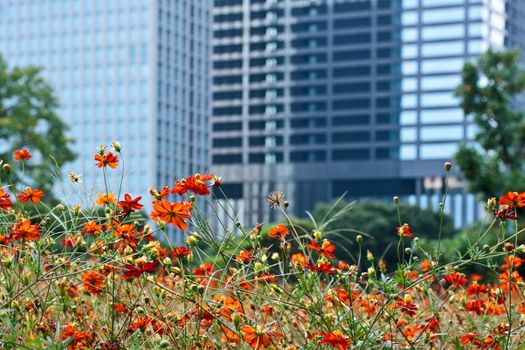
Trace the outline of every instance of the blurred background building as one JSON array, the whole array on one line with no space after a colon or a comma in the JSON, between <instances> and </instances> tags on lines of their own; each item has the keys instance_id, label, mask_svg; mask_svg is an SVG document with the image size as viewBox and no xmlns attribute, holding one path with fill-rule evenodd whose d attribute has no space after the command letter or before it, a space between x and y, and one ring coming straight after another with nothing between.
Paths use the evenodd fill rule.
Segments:
<instances>
[{"instance_id":1,"label":"blurred background building","mask_svg":"<svg viewBox=\"0 0 525 350\"><path fill-rule=\"evenodd\" d=\"M117 140L122 144L126 168L122 191L145 196L144 203L148 205L147 189L153 186L173 185L174 180L209 168L209 101L211 0L0 0L0 52L12 66L38 65L43 67L43 74L51 83L59 98L61 107L58 113L71 128L70 135L77 141L73 149L80 155L75 162L66 166L66 171L72 170L83 174L85 187L103 191L101 171L95 167L93 158L97 146ZM118 171L108 171L113 175L110 181L116 188L121 167Z\"/></svg>"},{"instance_id":2,"label":"blurred background building","mask_svg":"<svg viewBox=\"0 0 525 350\"><path fill-rule=\"evenodd\" d=\"M525 15L525 3L520 1L488 0L327 0L321 1L261 0L216 0L213 12L213 77L212 156L213 170L224 178L224 191L233 199L235 208L242 213L241 221L248 223L273 221L276 214L264 203L263 196L274 189L286 192L292 213L301 216L317 202L330 200L348 191L348 198L369 197L391 199L394 194L409 202L437 209L443 193L443 162L451 159L461 142L471 142L475 132L470 120L464 116L453 93L461 78L460 73L464 61L473 59L488 48L523 47L525 43L522 19ZM479 205L474 195L466 193L460 178L453 172L446 209L460 226L475 221L479 213Z\"/></svg>"}]
</instances>

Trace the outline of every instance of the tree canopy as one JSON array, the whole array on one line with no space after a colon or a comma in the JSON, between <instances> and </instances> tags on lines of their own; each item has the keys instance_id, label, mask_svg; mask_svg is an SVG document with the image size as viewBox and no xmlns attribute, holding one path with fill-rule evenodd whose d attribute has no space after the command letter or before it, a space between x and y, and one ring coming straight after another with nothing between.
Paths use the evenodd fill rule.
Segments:
<instances>
[{"instance_id":1,"label":"tree canopy","mask_svg":"<svg viewBox=\"0 0 525 350\"><path fill-rule=\"evenodd\" d=\"M462 71L462 82L456 91L456 95L461 98L461 107L466 115L473 117L473 121L477 128L477 133L475 137L476 145L463 144L455 157L458 168L469 182L471 191L479 194L486 198L498 195L507 191L525 191L525 120L523 112L517 108L525 88L525 71L519 66L519 51L515 50L505 51L497 51L489 50L478 58L476 62L466 62Z\"/></svg>"},{"instance_id":2,"label":"tree canopy","mask_svg":"<svg viewBox=\"0 0 525 350\"><path fill-rule=\"evenodd\" d=\"M22 166L12 166L12 174L0 174L3 186L10 182L14 185L28 185L40 188L47 195L51 195L51 188L59 172L53 170L74 159L75 155L70 147L72 140L66 136L67 126L56 113L58 105L58 100L49 84L41 74L41 68L31 66L22 68L18 67L10 68L5 60L0 55L0 159L5 163L12 163L14 150L26 148L31 152L33 158ZM9 176L8 182L5 177Z\"/></svg>"}]
</instances>

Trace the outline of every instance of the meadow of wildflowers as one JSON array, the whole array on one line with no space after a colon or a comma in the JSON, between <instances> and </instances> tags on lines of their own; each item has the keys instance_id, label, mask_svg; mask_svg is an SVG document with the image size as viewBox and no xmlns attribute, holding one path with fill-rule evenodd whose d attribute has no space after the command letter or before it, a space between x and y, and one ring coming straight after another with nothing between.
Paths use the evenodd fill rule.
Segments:
<instances>
[{"instance_id":1,"label":"meadow of wildflowers","mask_svg":"<svg viewBox=\"0 0 525 350\"><path fill-rule=\"evenodd\" d=\"M233 219L231 225L224 222L220 234L210 227L214 198L221 195L221 178L207 173L177 180L161 189L151 189L149 200L119 191L119 184L108 183L89 208L78 205L48 204L46 194L37 188L18 188L7 182L0 184L0 349L381 349L518 349L523 346L525 331L525 312L524 283L520 273L525 247L518 242L520 208L525 207L525 193L508 192L505 196L487 201L487 216L465 253L452 262L442 262L439 244L430 252L418 246L417 230L399 218L399 225L386 233L397 237L398 265L388 266L372 252L359 252L354 261L338 260L340 248L329 241L324 231L334 212L323 222L314 222L315 231L306 232L293 224L287 213L288 202L282 192L272 192L265 200L281 214L283 220L262 237L261 225L248 226ZM103 177L122 169L120 144L114 143L112 148L100 147L93 160ZM2 172L21 171L32 159L30 149L14 151L12 162L3 165ZM171 226L185 233L186 244L174 246L167 238L166 229ZM496 243L490 246L479 243L500 226ZM472 265L481 266L487 271L483 276L463 273ZM151 201L150 220L139 214L146 201ZM358 248L367 237L356 234L353 240ZM71 172L70 181L80 183L79 176ZM210 203L205 211L201 203ZM397 196L392 205L399 205ZM445 172L452 166L446 163Z\"/></svg>"}]
</instances>

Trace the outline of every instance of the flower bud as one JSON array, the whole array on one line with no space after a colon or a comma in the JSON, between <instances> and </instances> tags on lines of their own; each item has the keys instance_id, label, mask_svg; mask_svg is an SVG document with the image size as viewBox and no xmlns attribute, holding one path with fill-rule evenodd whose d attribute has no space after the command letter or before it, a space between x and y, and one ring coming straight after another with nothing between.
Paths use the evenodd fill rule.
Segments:
<instances>
[{"instance_id":1,"label":"flower bud","mask_svg":"<svg viewBox=\"0 0 525 350\"><path fill-rule=\"evenodd\" d=\"M197 245L198 243L198 239L197 239L192 235L191 235L187 237L186 242L188 246L192 247Z\"/></svg>"},{"instance_id":2,"label":"flower bud","mask_svg":"<svg viewBox=\"0 0 525 350\"><path fill-rule=\"evenodd\" d=\"M363 242L363 236L361 235L357 235L356 238L356 242L360 244L361 243Z\"/></svg>"},{"instance_id":3,"label":"flower bud","mask_svg":"<svg viewBox=\"0 0 525 350\"><path fill-rule=\"evenodd\" d=\"M288 208L289 207L289 203L286 199L283 204L285 208Z\"/></svg>"},{"instance_id":4,"label":"flower bud","mask_svg":"<svg viewBox=\"0 0 525 350\"><path fill-rule=\"evenodd\" d=\"M189 197L189 199L191 203L195 203L196 201L196 196L192 195Z\"/></svg>"},{"instance_id":5,"label":"flower bud","mask_svg":"<svg viewBox=\"0 0 525 350\"><path fill-rule=\"evenodd\" d=\"M274 252L271 257L271 259L276 261L279 260L279 253L275 252Z\"/></svg>"},{"instance_id":6,"label":"flower bud","mask_svg":"<svg viewBox=\"0 0 525 350\"><path fill-rule=\"evenodd\" d=\"M157 222L157 226L158 226L160 230L164 230L167 225L167 223L161 220L158 220Z\"/></svg>"},{"instance_id":7,"label":"flower bud","mask_svg":"<svg viewBox=\"0 0 525 350\"><path fill-rule=\"evenodd\" d=\"M316 229L313 233L313 235L314 239L320 241L322 237L322 235L321 231L317 230Z\"/></svg>"},{"instance_id":8,"label":"flower bud","mask_svg":"<svg viewBox=\"0 0 525 350\"><path fill-rule=\"evenodd\" d=\"M240 318L241 320L240 314L238 312L234 312L231 317L232 317L232 320L236 328L237 327L238 327L240 323Z\"/></svg>"},{"instance_id":9,"label":"flower bud","mask_svg":"<svg viewBox=\"0 0 525 350\"><path fill-rule=\"evenodd\" d=\"M99 155L104 155L107 149L108 148L104 145L101 145L97 147L97 152L98 150Z\"/></svg>"},{"instance_id":10,"label":"flower bud","mask_svg":"<svg viewBox=\"0 0 525 350\"><path fill-rule=\"evenodd\" d=\"M495 207L495 206L497 202L495 197L493 197L487 200L487 209L490 210Z\"/></svg>"},{"instance_id":11,"label":"flower bud","mask_svg":"<svg viewBox=\"0 0 525 350\"><path fill-rule=\"evenodd\" d=\"M374 257L371 251L369 250L367 250L367 260L369 261L373 261L374 259Z\"/></svg>"},{"instance_id":12,"label":"flower bud","mask_svg":"<svg viewBox=\"0 0 525 350\"><path fill-rule=\"evenodd\" d=\"M508 253L510 253L514 251L515 249L515 245L511 243L508 242L504 244L503 250Z\"/></svg>"},{"instance_id":13,"label":"flower bud","mask_svg":"<svg viewBox=\"0 0 525 350\"><path fill-rule=\"evenodd\" d=\"M236 227L240 229L241 227L242 229L242 225L240 221L236 221L235 224Z\"/></svg>"},{"instance_id":14,"label":"flower bud","mask_svg":"<svg viewBox=\"0 0 525 350\"><path fill-rule=\"evenodd\" d=\"M172 267L168 270L172 273L178 276L181 276L182 274L182 270L178 267Z\"/></svg>"},{"instance_id":15,"label":"flower bud","mask_svg":"<svg viewBox=\"0 0 525 350\"><path fill-rule=\"evenodd\" d=\"M73 213L76 217L77 216L79 215L81 211L81 207L80 204L75 204L77 205L73 206Z\"/></svg>"},{"instance_id":16,"label":"flower bud","mask_svg":"<svg viewBox=\"0 0 525 350\"><path fill-rule=\"evenodd\" d=\"M121 146L119 142L115 141L113 141L112 144L113 149L117 152L120 153L121 149Z\"/></svg>"},{"instance_id":17,"label":"flower bud","mask_svg":"<svg viewBox=\"0 0 525 350\"><path fill-rule=\"evenodd\" d=\"M393 198L393 202L394 204L398 204L399 202L399 197L398 196L394 196Z\"/></svg>"},{"instance_id":18,"label":"flower bud","mask_svg":"<svg viewBox=\"0 0 525 350\"><path fill-rule=\"evenodd\" d=\"M484 252L489 253L491 249L492 248L488 245L487 244L483 245L483 248Z\"/></svg>"},{"instance_id":19,"label":"flower bud","mask_svg":"<svg viewBox=\"0 0 525 350\"><path fill-rule=\"evenodd\" d=\"M410 254L412 250L410 249L412 248L408 247L404 249L405 253L406 254Z\"/></svg>"},{"instance_id":20,"label":"flower bud","mask_svg":"<svg viewBox=\"0 0 525 350\"><path fill-rule=\"evenodd\" d=\"M5 163L2 167L4 173L6 174L10 174L11 172L11 167L10 165L6 163L6 165Z\"/></svg>"},{"instance_id":21,"label":"flower bud","mask_svg":"<svg viewBox=\"0 0 525 350\"><path fill-rule=\"evenodd\" d=\"M452 166L452 163L448 162L445 162L444 164L444 168L447 172L451 170Z\"/></svg>"}]
</instances>

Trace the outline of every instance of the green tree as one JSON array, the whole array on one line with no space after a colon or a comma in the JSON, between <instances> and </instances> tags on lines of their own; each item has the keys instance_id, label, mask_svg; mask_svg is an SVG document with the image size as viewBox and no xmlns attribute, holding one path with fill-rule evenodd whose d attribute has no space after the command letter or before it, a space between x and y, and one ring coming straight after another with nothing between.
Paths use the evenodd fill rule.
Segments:
<instances>
[{"instance_id":1,"label":"green tree","mask_svg":"<svg viewBox=\"0 0 525 350\"><path fill-rule=\"evenodd\" d=\"M67 126L55 112L58 105L58 101L51 87L41 74L41 69L37 67L10 68L5 60L0 55L0 160L6 163L12 163L12 152L17 149L27 148L34 157L22 166L14 166L11 175L0 174L2 186L11 183L17 186L29 185L40 188L46 193L48 199L51 195L51 189L55 179L60 173L57 168L74 159L75 155L70 148L72 141L66 136Z\"/></svg>"},{"instance_id":2,"label":"green tree","mask_svg":"<svg viewBox=\"0 0 525 350\"><path fill-rule=\"evenodd\" d=\"M490 50L477 59L476 63L466 62L462 71L462 82L456 90L456 94L461 100L461 107L466 115L472 115L474 122L478 129L475 139L479 145L462 145L455 157L456 162L465 179L469 181L471 191L479 194L486 198L498 195L507 191L525 191L525 174L524 170L525 158L525 120L523 112L515 108L518 100L525 89L525 71L519 66L519 51L515 50L498 52Z\"/></svg>"}]
</instances>

